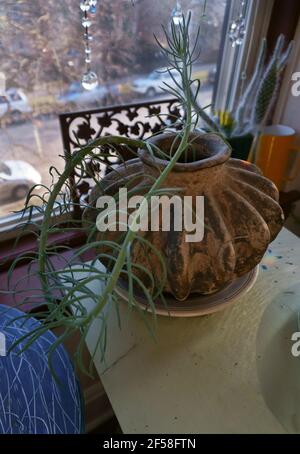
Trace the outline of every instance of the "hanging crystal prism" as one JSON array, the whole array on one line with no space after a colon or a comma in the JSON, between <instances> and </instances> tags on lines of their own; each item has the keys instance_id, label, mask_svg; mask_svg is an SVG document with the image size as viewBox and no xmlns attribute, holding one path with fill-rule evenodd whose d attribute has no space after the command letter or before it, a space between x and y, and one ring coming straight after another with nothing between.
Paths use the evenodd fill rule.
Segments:
<instances>
[{"instance_id":1,"label":"hanging crystal prism","mask_svg":"<svg viewBox=\"0 0 300 454\"><path fill-rule=\"evenodd\" d=\"M90 27L92 23L90 19L84 18L83 17L82 22L83 27L88 28Z\"/></svg>"},{"instance_id":2,"label":"hanging crystal prism","mask_svg":"<svg viewBox=\"0 0 300 454\"><path fill-rule=\"evenodd\" d=\"M85 1L81 1L80 4L80 9L84 12L85 12L89 11L90 7L90 3L89 0L83 0Z\"/></svg>"},{"instance_id":3,"label":"hanging crystal prism","mask_svg":"<svg viewBox=\"0 0 300 454\"><path fill-rule=\"evenodd\" d=\"M82 87L87 90L90 90L95 89L98 85L98 78L96 74L92 71L88 71L83 75L81 83L82 83Z\"/></svg>"},{"instance_id":4,"label":"hanging crystal prism","mask_svg":"<svg viewBox=\"0 0 300 454\"><path fill-rule=\"evenodd\" d=\"M238 46L242 46L246 32L246 27L245 16L247 5L248 0L241 0L240 7L240 11L238 17L231 22L229 26L228 34L231 45L233 48Z\"/></svg>"},{"instance_id":5,"label":"hanging crystal prism","mask_svg":"<svg viewBox=\"0 0 300 454\"><path fill-rule=\"evenodd\" d=\"M96 88L98 84L98 78L96 73L91 70L91 53L90 42L92 41L92 37L90 33L90 29L92 22L90 19L89 14L93 15L96 12L97 0L84 0L80 2L80 8L83 13L82 24L85 29L84 37L85 49L85 61L86 69L81 81L82 87L86 90L92 90Z\"/></svg>"},{"instance_id":6,"label":"hanging crystal prism","mask_svg":"<svg viewBox=\"0 0 300 454\"><path fill-rule=\"evenodd\" d=\"M178 0L172 12L172 20L174 24L174 25L179 26L183 21L183 12L180 4Z\"/></svg>"},{"instance_id":7,"label":"hanging crystal prism","mask_svg":"<svg viewBox=\"0 0 300 454\"><path fill-rule=\"evenodd\" d=\"M229 38L231 42L232 47L234 47L242 45L245 35L246 31L245 22L244 18L240 17L240 18L235 20L230 24L229 31Z\"/></svg>"},{"instance_id":8,"label":"hanging crystal prism","mask_svg":"<svg viewBox=\"0 0 300 454\"><path fill-rule=\"evenodd\" d=\"M84 39L87 41L92 41L93 39L93 37L87 33L84 34Z\"/></svg>"},{"instance_id":9,"label":"hanging crystal prism","mask_svg":"<svg viewBox=\"0 0 300 454\"><path fill-rule=\"evenodd\" d=\"M89 4L90 8L89 11L93 16L96 12L97 8L97 0L89 0Z\"/></svg>"}]
</instances>

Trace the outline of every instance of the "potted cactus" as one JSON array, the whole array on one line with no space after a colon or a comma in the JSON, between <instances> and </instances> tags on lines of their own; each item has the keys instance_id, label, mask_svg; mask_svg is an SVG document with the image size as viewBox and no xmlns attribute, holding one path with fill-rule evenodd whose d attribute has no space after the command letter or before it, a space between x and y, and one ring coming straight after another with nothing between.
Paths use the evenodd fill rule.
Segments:
<instances>
[{"instance_id":1,"label":"potted cactus","mask_svg":"<svg viewBox=\"0 0 300 454\"><path fill-rule=\"evenodd\" d=\"M223 135L232 148L232 158L247 160L250 151L254 136L262 130L269 118L277 98L280 86L283 71L287 63L293 47L293 42L289 43L288 47L284 51L285 40L284 35L280 35L277 40L275 48L268 62L266 62L267 40L263 39L261 45L256 65L252 76L248 84L238 100L234 112L222 111L216 111L213 117L204 114L197 101L195 106L205 125L210 130L215 131Z\"/></svg>"}]
</instances>

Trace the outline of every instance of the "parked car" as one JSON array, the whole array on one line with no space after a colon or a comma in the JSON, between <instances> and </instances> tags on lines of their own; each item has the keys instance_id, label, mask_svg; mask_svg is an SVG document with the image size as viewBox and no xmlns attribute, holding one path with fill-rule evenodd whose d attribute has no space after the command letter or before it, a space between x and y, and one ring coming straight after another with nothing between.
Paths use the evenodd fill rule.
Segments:
<instances>
[{"instance_id":1,"label":"parked car","mask_svg":"<svg viewBox=\"0 0 300 454\"><path fill-rule=\"evenodd\" d=\"M163 88L167 89L166 85L164 85L164 82L172 87L176 86L173 79L170 75L166 70L166 68L161 68L151 72L148 76L138 78L133 81L132 85L133 91L139 95L149 97L153 97L158 94L164 93ZM180 79L179 74L174 70L172 73L176 81Z\"/></svg>"},{"instance_id":2,"label":"parked car","mask_svg":"<svg viewBox=\"0 0 300 454\"><path fill-rule=\"evenodd\" d=\"M8 114L11 120L14 122L20 121L22 119L29 113L32 111L31 107L25 94L22 90L15 88L9 88L5 93L0 96L0 117L5 116L3 115Z\"/></svg>"},{"instance_id":3,"label":"parked car","mask_svg":"<svg viewBox=\"0 0 300 454\"><path fill-rule=\"evenodd\" d=\"M69 86L68 90L63 93L57 97L57 101L61 104L73 104L81 106L90 105L95 104L104 99L110 94L106 86L102 85L98 85L95 89L91 90L84 90L80 82L74 82Z\"/></svg>"},{"instance_id":4,"label":"parked car","mask_svg":"<svg viewBox=\"0 0 300 454\"><path fill-rule=\"evenodd\" d=\"M26 162L18 160L6 160L4 161L0 161L0 199L5 200L11 198L15 200L25 198L30 188L35 185L41 183L41 176L37 170L33 166Z\"/></svg>"},{"instance_id":5,"label":"parked car","mask_svg":"<svg viewBox=\"0 0 300 454\"><path fill-rule=\"evenodd\" d=\"M161 68L151 72L149 75L135 79L132 84L133 91L139 95L147 97L153 97L164 92L163 88L168 89L164 82L173 88L176 88L176 85L173 79L170 75L166 68ZM200 79L202 85L209 83L209 72L211 68L211 65L205 65L198 68L195 68L192 74L193 79ZM182 80L176 70L172 70L172 74L176 82L180 82Z\"/></svg>"}]
</instances>

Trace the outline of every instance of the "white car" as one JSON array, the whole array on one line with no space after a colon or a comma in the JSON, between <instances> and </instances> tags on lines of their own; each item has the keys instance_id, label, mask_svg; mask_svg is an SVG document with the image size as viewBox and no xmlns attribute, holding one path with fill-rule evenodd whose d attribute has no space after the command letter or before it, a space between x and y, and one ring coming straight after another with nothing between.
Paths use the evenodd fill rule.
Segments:
<instances>
[{"instance_id":1,"label":"white car","mask_svg":"<svg viewBox=\"0 0 300 454\"><path fill-rule=\"evenodd\" d=\"M35 185L41 183L41 176L37 170L33 166L26 162L18 160L6 160L4 161L0 161L0 199L4 200L11 199L15 200L25 198L30 188Z\"/></svg>"},{"instance_id":2,"label":"white car","mask_svg":"<svg viewBox=\"0 0 300 454\"><path fill-rule=\"evenodd\" d=\"M163 89L168 89L164 82L173 88L177 88L175 82L165 68L161 68L151 72L148 76L139 78L134 80L132 84L133 91L140 95L148 97L154 97L155 95L164 93ZM177 83L181 81L180 77L177 71L173 70L172 74Z\"/></svg>"},{"instance_id":3,"label":"white car","mask_svg":"<svg viewBox=\"0 0 300 454\"><path fill-rule=\"evenodd\" d=\"M93 104L101 101L109 94L107 87L103 85L98 85L95 89L91 90L84 90L80 82L75 82L70 85L67 91L57 96L57 101L61 104L67 104L71 103L80 106L84 106Z\"/></svg>"},{"instance_id":4,"label":"white car","mask_svg":"<svg viewBox=\"0 0 300 454\"><path fill-rule=\"evenodd\" d=\"M13 121L19 121L22 117L23 114L30 113L32 110L27 98L21 89L11 88L5 92L0 95L0 117L1 117L8 113L10 117Z\"/></svg>"}]
</instances>

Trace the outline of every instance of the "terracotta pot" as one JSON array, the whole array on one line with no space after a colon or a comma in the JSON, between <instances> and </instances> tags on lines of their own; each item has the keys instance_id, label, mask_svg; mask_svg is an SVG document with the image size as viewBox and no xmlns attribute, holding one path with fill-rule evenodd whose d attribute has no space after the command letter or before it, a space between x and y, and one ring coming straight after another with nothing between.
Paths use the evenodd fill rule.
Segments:
<instances>
[{"instance_id":1,"label":"terracotta pot","mask_svg":"<svg viewBox=\"0 0 300 454\"><path fill-rule=\"evenodd\" d=\"M158 249L166 261L169 276L163 291L173 294L176 299L183 301L193 292L206 294L218 291L233 280L248 272L260 262L269 244L277 235L282 227L284 218L278 202L278 191L274 184L263 176L257 167L247 162L230 158L230 151L225 143L215 134L192 134L193 152L188 154L192 162L177 162L161 187L170 188L181 188L180 196L204 196L205 227L203 240L199 242L185 242L186 231L152 232L139 232L142 236ZM131 181L138 194L145 193L145 186L149 186L167 164L167 161L152 157L146 150L140 150L138 159L128 161L106 176L103 181L103 194L114 194ZM140 264L149 269L158 282L161 277L162 270L159 259L150 247L139 242L134 242L131 250L133 263ZM168 153L174 140L175 133L164 133L151 139L151 143ZM152 285L147 275L136 268L135 273L149 289ZM89 207L84 214L84 218L94 223L97 211ZM102 194L98 186L91 194L91 205ZM106 232L105 239L120 239L120 232Z\"/></svg>"}]
</instances>

